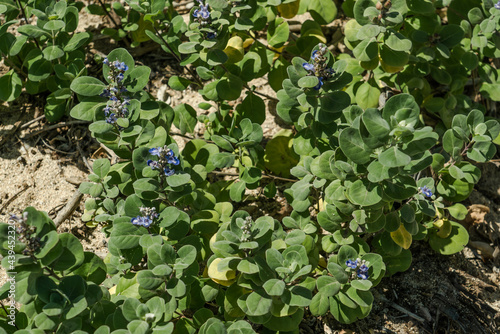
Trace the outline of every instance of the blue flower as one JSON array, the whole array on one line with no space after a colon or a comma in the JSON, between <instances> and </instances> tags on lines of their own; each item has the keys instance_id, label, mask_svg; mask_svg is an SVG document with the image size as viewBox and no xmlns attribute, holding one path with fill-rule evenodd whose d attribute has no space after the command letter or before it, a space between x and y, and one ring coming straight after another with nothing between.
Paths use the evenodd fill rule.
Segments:
<instances>
[{"instance_id":1,"label":"blue flower","mask_svg":"<svg viewBox=\"0 0 500 334\"><path fill-rule=\"evenodd\" d=\"M178 157L172 156L174 157L169 157L167 161L167 163L175 165L179 165L180 163L180 159L179 161Z\"/></svg>"},{"instance_id":2,"label":"blue flower","mask_svg":"<svg viewBox=\"0 0 500 334\"><path fill-rule=\"evenodd\" d=\"M128 70L128 66L123 62L120 63L119 62L117 66L116 64L116 68L120 71L126 71Z\"/></svg>"},{"instance_id":3,"label":"blue flower","mask_svg":"<svg viewBox=\"0 0 500 334\"><path fill-rule=\"evenodd\" d=\"M118 82L120 82L124 79L124 75L123 73L119 73L116 78Z\"/></svg>"},{"instance_id":4,"label":"blue flower","mask_svg":"<svg viewBox=\"0 0 500 334\"><path fill-rule=\"evenodd\" d=\"M306 62L305 61L302 65L305 70L310 71L314 71L314 65Z\"/></svg>"},{"instance_id":5,"label":"blue flower","mask_svg":"<svg viewBox=\"0 0 500 334\"><path fill-rule=\"evenodd\" d=\"M349 259L349 260L346 261L346 266L347 266L353 269L356 269L358 265L358 261L357 260L353 260L355 261Z\"/></svg>"},{"instance_id":6,"label":"blue flower","mask_svg":"<svg viewBox=\"0 0 500 334\"><path fill-rule=\"evenodd\" d=\"M102 93L101 92L100 96L105 97L109 97L110 95L110 91L108 89L104 89Z\"/></svg>"},{"instance_id":7,"label":"blue flower","mask_svg":"<svg viewBox=\"0 0 500 334\"><path fill-rule=\"evenodd\" d=\"M368 273L369 267L364 264L363 263L357 271L357 276L360 278L365 280L368 279Z\"/></svg>"},{"instance_id":8,"label":"blue flower","mask_svg":"<svg viewBox=\"0 0 500 334\"><path fill-rule=\"evenodd\" d=\"M151 169L160 169L160 167L158 161L150 160L148 160L147 163L147 165L151 167Z\"/></svg>"},{"instance_id":9,"label":"blue flower","mask_svg":"<svg viewBox=\"0 0 500 334\"><path fill-rule=\"evenodd\" d=\"M103 64L108 65L109 65L109 61L107 57L105 57L103 61Z\"/></svg>"},{"instance_id":10,"label":"blue flower","mask_svg":"<svg viewBox=\"0 0 500 334\"><path fill-rule=\"evenodd\" d=\"M314 50L311 57L314 61L318 55L317 56L318 50Z\"/></svg>"},{"instance_id":11,"label":"blue flower","mask_svg":"<svg viewBox=\"0 0 500 334\"><path fill-rule=\"evenodd\" d=\"M431 197L433 194L431 190L431 189L426 186L422 186L424 187L419 187L420 190L425 197Z\"/></svg>"},{"instance_id":12,"label":"blue flower","mask_svg":"<svg viewBox=\"0 0 500 334\"><path fill-rule=\"evenodd\" d=\"M160 151L161 147L157 147L159 148L153 148L149 149L149 153L153 155L159 156L160 155Z\"/></svg>"},{"instance_id":13,"label":"blue flower","mask_svg":"<svg viewBox=\"0 0 500 334\"><path fill-rule=\"evenodd\" d=\"M192 15L196 18L208 19L210 15L210 13L208 10L208 5L204 5L200 3L200 8L195 10Z\"/></svg>"},{"instance_id":14,"label":"blue flower","mask_svg":"<svg viewBox=\"0 0 500 334\"><path fill-rule=\"evenodd\" d=\"M174 174L175 174L175 170L172 169L168 167L166 167L165 166L164 171L165 176L170 176Z\"/></svg>"},{"instance_id":15,"label":"blue flower","mask_svg":"<svg viewBox=\"0 0 500 334\"><path fill-rule=\"evenodd\" d=\"M497 9L500 10L500 0L493 6Z\"/></svg>"},{"instance_id":16,"label":"blue flower","mask_svg":"<svg viewBox=\"0 0 500 334\"><path fill-rule=\"evenodd\" d=\"M148 217L138 216L136 217L131 219L132 224L140 226L143 226L147 228L152 224L153 220Z\"/></svg>"},{"instance_id":17,"label":"blue flower","mask_svg":"<svg viewBox=\"0 0 500 334\"><path fill-rule=\"evenodd\" d=\"M111 113L106 119L106 122L112 124L116 123L117 119L117 117L115 113Z\"/></svg>"},{"instance_id":18,"label":"blue flower","mask_svg":"<svg viewBox=\"0 0 500 334\"><path fill-rule=\"evenodd\" d=\"M319 83L314 87L312 87L316 90L318 90L323 86L324 82L323 84L323 79L322 77L318 77Z\"/></svg>"}]
</instances>

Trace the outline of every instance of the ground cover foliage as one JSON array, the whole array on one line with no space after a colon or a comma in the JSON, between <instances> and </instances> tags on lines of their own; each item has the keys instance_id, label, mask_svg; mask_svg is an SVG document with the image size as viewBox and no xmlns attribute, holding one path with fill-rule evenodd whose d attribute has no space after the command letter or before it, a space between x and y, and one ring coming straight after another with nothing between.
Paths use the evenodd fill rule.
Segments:
<instances>
[{"instance_id":1,"label":"ground cover foliage","mask_svg":"<svg viewBox=\"0 0 500 334\"><path fill-rule=\"evenodd\" d=\"M297 333L306 308L315 316L330 313L340 323L351 323L369 315L374 298L370 290L385 277L407 270L411 263L410 244L423 239L437 253L448 255L461 251L468 241L468 231L456 221L464 219L468 211L460 202L468 198L481 175L478 165L495 157L500 124L488 114L488 106L500 98L497 68L500 6L491 1L348 1L338 4L328 0L274 1L196 1L187 24L170 1L140 1L85 6L82 2L1 0L0 52L11 70L0 78L0 99L11 102L24 92L46 97L45 117L53 122L66 115L89 122L91 135L121 158L115 163L99 158L79 191L87 195L83 220L90 226L104 225L109 253L104 259L84 250L73 234L59 233L48 215L31 207L0 226L1 266L17 273L15 300L22 306L15 311L15 327L6 308L0 331L8 333ZM129 51L150 39L178 60L186 72L169 78L169 87L181 91L193 86L206 101L197 105L181 104L173 108L145 91L151 71L147 65L137 65ZM123 45L101 58L102 75L87 75L85 47L93 38L88 32L75 32L82 9L94 15L113 15L114 26L102 31ZM271 199L279 187L294 210L280 221L270 216L253 217L237 208L248 190L260 189ZM263 145L264 99L250 86L253 79L266 77L278 96L277 115L291 126ZM332 54L321 27L335 20L339 10L347 17L344 42L350 52ZM204 138L190 140L181 151L169 131L173 126L183 134L193 134L199 121L205 126ZM290 32L288 20L307 11L314 18L303 23L299 36ZM209 173L233 167L240 177L234 180L208 178ZM9 282L0 289L1 300L9 296ZM270 183L262 180L271 174L283 177ZM197 109L211 111L208 115L197 116Z\"/></svg>"}]
</instances>

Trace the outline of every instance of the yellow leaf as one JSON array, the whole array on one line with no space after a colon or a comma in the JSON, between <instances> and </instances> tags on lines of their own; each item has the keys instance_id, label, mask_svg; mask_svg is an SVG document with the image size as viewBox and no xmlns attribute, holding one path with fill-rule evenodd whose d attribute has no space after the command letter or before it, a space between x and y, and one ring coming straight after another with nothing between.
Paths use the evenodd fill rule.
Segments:
<instances>
[{"instance_id":1,"label":"yellow leaf","mask_svg":"<svg viewBox=\"0 0 500 334\"><path fill-rule=\"evenodd\" d=\"M151 39L149 37L145 32L147 30L154 31L152 23L149 21L144 21L143 16L144 18L143 14L140 18L138 23L139 27L137 30L131 32L132 37L135 42L145 42Z\"/></svg>"},{"instance_id":2,"label":"yellow leaf","mask_svg":"<svg viewBox=\"0 0 500 334\"><path fill-rule=\"evenodd\" d=\"M324 211L325 209L325 204L323 198L320 198L318 202L319 211Z\"/></svg>"},{"instance_id":3,"label":"yellow leaf","mask_svg":"<svg viewBox=\"0 0 500 334\"><path fill-rule=\"evenodd\" d=\"M438 228L438 232L436 234L441 238L446 238L451 234L452 230L452 226L448 219L439 219L433 223L434 227Z\"/></svg>"},{"instance_id":4,"label":"yellow leaf","mask_svg":"<svg viewBox=\"0 0 500 334\"><path fill-rule=\"evenodd\" d=\"M412 242L412 237L410 233L405 229L403 224L401 224L398 230L394 231L390 233L391 237L395 243L402 247L402 248L407 249L409 248Z\"/></svg>"},{"instance_id":5,"label":"yellow leaf","mask_svg":"<svg viewBox=\"0 0 500 334\"><path fill-rule=\"evenodd\" d=\"M296 1L290 3L282 4L277 7L278 11L283 18L290 19L294 17L298 12L300 5L300 0L296 0Z\"/></svg>"},{"instance_id":6,"label":"yellow leaf","mask_svg":"<svg viewBox=\"0 0 500 334\"><path fill-rule=\"evenodd\" d=\"M230 38L225 49L223 50L229 58L228 61L232 63L234 63L239 62L242 58L243 60L244 54L243 41L241 37L237 36L232 36L234 37Z\"/></svg>"},{"instance_id":7,"label":"yellow leaf","mask_svg":"<svg viewBox=\"0 0 500 334\"><path fill-rule=\"evenodd\" d=\"M221 285L225 286L229 286L233 284L235 282L236 278L236 272L233 270L229 269L221 271L218 268L219 263L223 260L220 258L216 258L216 259L212 261L208 268L208 276L215 282Z\"/></svg>"}]
</instances>

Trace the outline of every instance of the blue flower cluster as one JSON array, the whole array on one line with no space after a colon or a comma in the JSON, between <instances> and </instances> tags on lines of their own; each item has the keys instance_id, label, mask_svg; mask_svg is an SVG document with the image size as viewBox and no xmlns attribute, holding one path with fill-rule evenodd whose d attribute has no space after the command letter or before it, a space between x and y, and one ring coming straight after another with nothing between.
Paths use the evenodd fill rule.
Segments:
<instances>
[{"instance_id":1,"label":"blue flower cluster","mask_svg":"<svg viewBox=\"0 0 500 334\"><path fill-rule=\"evenodd\" d=\"M132 224L140 226L143 226L147 228L153 223L154 219L158 218L158 213L156 213L156 209L153 207L140 207L140 209L141 215L138 216L131 219Z\"/></svg>"},{"instance_id":2,"label":"blue flower cluster","mask_svg":"<svg viewBox=\"0 0 500 334\"><path fill-rule=\"evenodd\" d=\"M127 89L123 86L124 72L128 70L128 66L123 62L117 60L113 62L109 62L108 57L102 62L110 67L110 71L108 75L108 78L111 82L101 95L101 96L109 98L107 105L104 109L104 113L106 118L106 123L115 124L118 118L126 118L129 114L128 106L130 105L129 99L123 96L123 93L127 92Z\"/></svg>"},{"instance_id":3,"label":"blue flower cluster","mask_svg":"<svg viewBox=\"0 0 500 334\"><path fill-rule=\"evenodd\" d=\"M249 215L245 220L242 227L241 226L242 232L243 232L241 238L240 236L240 241L243 242L247 242L251 240L252 234L251 230L253 222L252 223L252 219Z\"/></svg>"},{"instance_id":4,"label":"blue flower cluster","mask_svg":"<svg viewBox=\"0 0 500 334\"><path fill-rule=\"evenodd\" d=\"M318 49L313 51L311 58L312 63L310 62L305 62L302 64L303 68L307 71L309 76L316 76L320 82L313 89L318 90L323 86L324 82L330 78L334 73L333 69L326 64L327 60L325 56L327 52L326 45L320 44Z\"/></svg>"},{"instance_id":5,"label":"blue flower cluster","mask_svg":"<svg viewBox=\"0 0 500 334\"><path fill-rule=\"evenodd\" d=\"M194 11L192 16L200 20L200 24L202 24L202 21L207 23L209 22L208 20L210 16L210 12L208 9L208 5L204 5L202 0L198 0L199 4L199 8Z\"/></svg>"},{"instance_id":6,"label":"blue flower cluster","mask_svg":"<svg viewBox=\"0 0 500 334\"><path fill-rule=\"evenodd\" d=\"M433 194L431 190L431 189L426 186L422 186L424 187L419 187L420 190L425 197L431 197Z\"/></svg>"},{"instance_id":7,"label":"blue flower cluster","mask_svg":"<svg viewBox=\"0 0 500 334\"><path fill-rule=\"evenodd\" d=\"M194 10L193 15L193 16L198 22L202 28L205 28L209 30L205 32L205 39L214 39L217 37L217 33L209 27L211 23L210 16L211 13L208 8L208 4L204 4L203 0L197 0L199 4L199 8Z\"/></svg>"},{"instance_id":8,"label":"blue flower cluster","mask_svg":"<svg viewBox=\"0 0 500 334\"><path fill-rule=\"evenodd\" d=\"M25 244L25 247L22 253L27 256L31 256L35 254L39 249L42 245L41 237L36 236L32 236L36 234L36 226L30 225L27 224L28 212L24 212L22 217L12 214L10 214L9 221L15 223L17 237L19 241Z\"/></svg>"},{"instance_id":9,"label":"blue flower cluster","mask_svg":"<svg viewBox=\"0 0 500 334\"><path fill-rule=\"evenodd\" d=\"M500 0L494 5L495 8L500 10Z\"/></svg>"},{"instance_id":10,"label":"blue flower cluster","mask_svg":"<svg viewBox=\"0 0 500 334\"><path fill-rule=\"evenodd\" d=\"M352 269L356 270L356 274L358 278L360 278L364 280L368 279L369 275L368 273L369 269L369 268L366 261L358 258L359 259L353 260L350 259L346 261L346 266Z\"/></svg>"},{"instance_id":11,"label":"blue flower cluster","mask_svg":"<svg viewBox=\"0 0 500 334\"><path fill-rule=\"evenodd\" d=\"M174 175L175 171L172 167L172 165L179 165L180 161L178 157L175 156L174 152L165 145L164 147L152 148L149 151L149 153L158 157L158 160L148 160L147 163L153 170L158 170L163 171L165 176L169 176Z\"/></svg>"}]
</instances>

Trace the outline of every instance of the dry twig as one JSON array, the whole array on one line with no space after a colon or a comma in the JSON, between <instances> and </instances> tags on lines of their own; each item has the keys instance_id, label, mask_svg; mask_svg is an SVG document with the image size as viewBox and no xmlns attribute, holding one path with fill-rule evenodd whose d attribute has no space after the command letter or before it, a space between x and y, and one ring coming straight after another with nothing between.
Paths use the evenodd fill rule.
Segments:
<instances>
[{"instance_id":1,"label":"dry twig","mask_svg":"<svg viewBox=\"0 0 500 334\"><path fill-rule=\"evenodd\" d=\"M23 188L20 190L9 199L7 201L0 209L0 213L2 213L5 208L18 197L21 193L25 191L30 187L27 183L23 184Z\"/></svg>"},{"instance_id":2,"label":"dry twig","mask_svg":"<svg viewBox=\"0 0 500 334\"><path fill-rule=\"evenodd\" d=\"M89 122L87 121L70 121L68 122L63 122L52 125L34 132L26 134L26 135L21 138L23 139L28 138L42 133L48 131L58 128L67 126L83 124L89 124Z\"/></svg>"},{"instance_id":3,"label":"dry twig","mask_svg":"<svg viewBox=\"0 0 500 334\"><path fill-rule=\"evenodd\" d=\"M56 228L70 216L78 206L82 197L83 197L83 194L79 192L78 188L71 198L66 204L64 207L58 214L54 220L54 225L55 223Z\"/></svg>"},{"instance_id":4,"label":"dry twig","mask_svg":"<svg viewBox=\"0 0 500 334\"><path fill-rule=\"evenodd\" d=\"M387 299L386 297L375 291L374 295L379 299L386 303L390 306L399 311L416 320L420 322L425 322L425 319L419 316L412 312L407 310L401 306Z\"/></svg>"}]
</instances>

